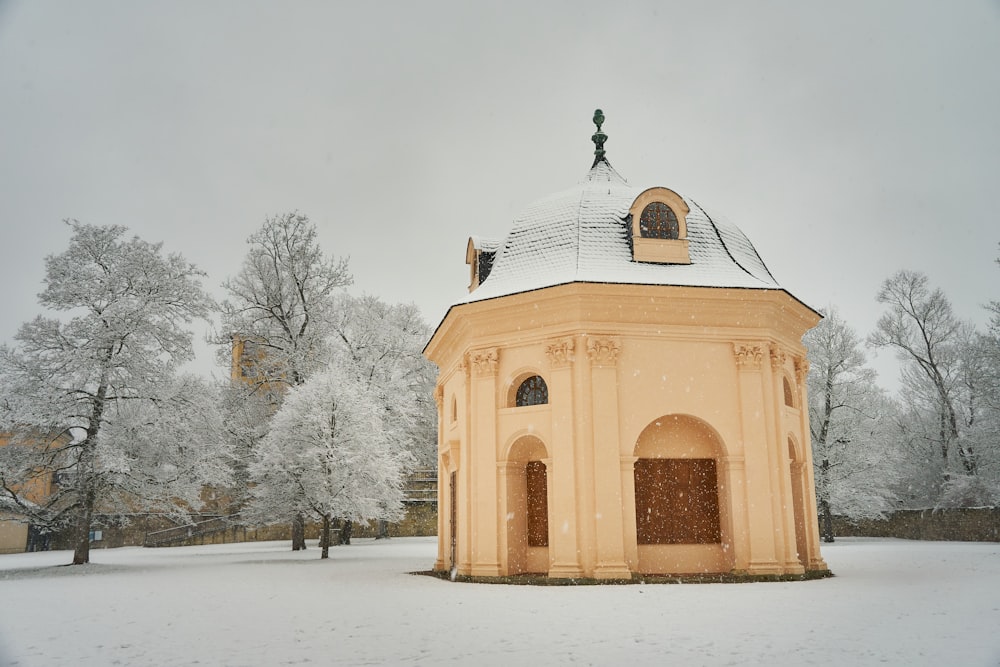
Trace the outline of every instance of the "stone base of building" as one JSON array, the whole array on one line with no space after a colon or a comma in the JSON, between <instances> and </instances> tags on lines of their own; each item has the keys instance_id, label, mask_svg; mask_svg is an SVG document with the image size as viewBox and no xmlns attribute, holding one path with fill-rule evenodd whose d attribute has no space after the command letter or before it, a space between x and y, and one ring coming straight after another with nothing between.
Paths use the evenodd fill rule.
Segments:
<instances>
[{"instance_id":1,"label":"stone base of building","mask_svg":"<svg viewBox=\"0 0 1000 667\"><path fill-rule=\"evenodd\" d=\"M540 574L524 574L490 577L477 577L459 574L453 579L447 571L430 571L413 573L435 577L442 580L465 583L549 586L574 585L619 585L642 584L699 584L722 583L758 583L808 581L826 578L833 576L832 572L825 570L808 570L800 574L752 574L745 572L713 573L678 575L656 574L631 574L623 578L562 577Z\"/></svg>"},{"instance_id":2,"label":"stone base of building","mask_svg":"<svg viewBox=\"0 0 1000 667\"><path fill-rule=\"evenodd\" d=\"M631 579L633 574L626 564L623 563L619 564L607 564L595 566L593 578L598 579L612 579L616 580L625 579Z\"/></svg>"},{"instance_id":3,"label":"stone base of building","mask_svg":"<svg viewBox=\"0 0 1000 667\"><path fill-rule=\"evenodd\" d=\"M584 571L578 565L572 564L553 564L549 570L548 575L549 578L558 579L573 579L582 578L584 575Z\"/></svg>"}]
</instances>

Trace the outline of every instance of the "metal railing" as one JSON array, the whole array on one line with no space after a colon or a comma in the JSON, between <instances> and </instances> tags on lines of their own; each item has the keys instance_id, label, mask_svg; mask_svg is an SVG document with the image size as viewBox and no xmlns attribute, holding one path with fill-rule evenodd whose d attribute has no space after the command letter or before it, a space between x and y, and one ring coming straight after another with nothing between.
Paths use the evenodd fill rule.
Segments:
<instances>
[{"instance_id":1,"label":"metal railing","mask_svg":"<svg viewBox=\"0 0 1000 667\"><path fill-rule=\"evenodd\" d=\"M172 543L179 542L195 537L205 536L225 531L237 523L232 520L239 516L239 512L229 515L222 515L184 525L169 528L146 533L144 540L144 547L164 546Z\"/></svg>"}]
</instances>

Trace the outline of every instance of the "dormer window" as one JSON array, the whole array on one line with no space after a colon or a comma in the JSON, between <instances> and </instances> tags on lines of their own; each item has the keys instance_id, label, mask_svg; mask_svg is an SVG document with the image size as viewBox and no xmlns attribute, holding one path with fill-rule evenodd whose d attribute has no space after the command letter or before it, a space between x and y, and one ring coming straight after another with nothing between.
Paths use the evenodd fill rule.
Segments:
<instances>
[{"instance_id":1,"label":"dormer window","mask_svg":"<svg viewBox=\"0 0 1000 667\"><path fill-rule=\"evenodd\" d=\"M470 279L469 292L473 291L484 282L491 272L495 256L501 245L501 241L493 239L485 239L477 237L470 237L467 245L466 262L470 267Z\"/></svg>"},{"instance_id":2,"label":"dormer window","mask_svg":"<svg viewBox=\"0 0 1000 667\"><path fill-rule=\"evenodd\" d=\"M679 239L679 226L677 218L672 209L663 202L652 202L644 208L640 217L640 232L642 237L646 238L669 239Z\"/></svg>"},{"instance_id":3,"label":"dormer window","mask_svg":"<svg viewBox=\"0 0 1000 667\"><path fill-rule=\"evenodd\" d=\"M638 262L669 264L690 264L688 245L686 219L689 208L681 197L668 188L656 187L644 191L633 203L629 211L630 233L634 260Z\"/></svg>"}]
</instances>

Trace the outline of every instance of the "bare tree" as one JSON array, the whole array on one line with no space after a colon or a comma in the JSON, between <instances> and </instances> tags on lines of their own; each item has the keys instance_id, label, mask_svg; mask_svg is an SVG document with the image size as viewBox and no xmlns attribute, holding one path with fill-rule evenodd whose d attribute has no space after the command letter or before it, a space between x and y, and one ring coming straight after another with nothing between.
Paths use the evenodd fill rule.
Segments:
<instances>
[{"instance_id":1,"label":"bare tree","mask_svg":"<svg viewBox=\"0 0 1000 667\"><path fill-rule=\"evenodd\" d=\"M190 468L189 462L205 462L214 418L208 411L215 401L190 402L191 394L209 390L190 379L175 380L176 366L192 357L191 333L187 326L196 318L206 318L213 305L198 281L204 274L178 255L163 255L160 245L123 237L127 229L117 226L99 227L68 220L72 235L67 251L46 258L45 290L38 296L41 304L65 316L35 319L22 325L16 336L18 347L0 347L0 374L4 379L4 396L0 409L5 428L21 434L20 441L3 448L0 472L3 493L33 519L53 526L71 524L74 548L73 564L89 562L89 536L96 513L137 506L145 502L197 502L201 478L212 466ZM42 506L23 503L24 474L54 475L59 483ZM206 428L187 431L164 425L165 419L176 425L179 413L185 415L180 424L202 423ZM37 434L65 435L37 440ZM180 449L190 447L187 460Z\"/></svg>"},{"instance_id":2,"label":"bare tree","mask_svg":"<svg viewBox=\"0 0 1000 667\"><path fill-rule=\"evenodd\" d=\"M329 335L336 291L352 282L347 260L327 257L318 245L315 226L303 214L287 213L266 219L262 227L248 238L249 248L240 272L223 284L228 296L222 305L223 335L216 341L224 346L219 353L228 363L234 339L253 347L254 353L236 361L249 364L253 368L243 368L239 381L251 385L251 389L275 392L280 386L298 386L329 361ZM303 522L300 515L293 514L293 549L305 548ZM277 404L281 400L277 390Z\"/></svg>"},{"instance_id":3,"label":"bare tree","mask_svg":"<svg viewBox=\"0 0 1000 667\"><path fill-rule=\"evenodd\" d=\"M977 461L972 443L960 437L960 413L958 405L958 388L963 338L967 338L961 322L954 314L950 302L940 289L930 289L925 274L909 271L899 271L884 282L876 299L889 308L881 317L869 339L874 346L894 348L903 364L903 381L915 397L924 397L933 410L936 427L936 445L944 473L943 482L951 476L950 460L956 454L963 474L976 475Z\"/></svg>"},{"instance_id":4,"label":"bare tree","mask_svg":"<svg viewBox=\"0 0 1000 667\"><path fill-rule=\"evenodd\" d=\"M352 283L345 259L336 259L325 256L316 240L316 229L306 216L296 213L287 213L266 219L262 227L248 238L249 249L239 273L222 284L229 297L222 304L222 326L225 334L218 342L228 346L234 334L254 342L266 363L260 364L253 380L260 383L298 385L327 361L325 340L337 290ZM221 352L228 361L228 347Z\"/></svg>"}]
</instances>

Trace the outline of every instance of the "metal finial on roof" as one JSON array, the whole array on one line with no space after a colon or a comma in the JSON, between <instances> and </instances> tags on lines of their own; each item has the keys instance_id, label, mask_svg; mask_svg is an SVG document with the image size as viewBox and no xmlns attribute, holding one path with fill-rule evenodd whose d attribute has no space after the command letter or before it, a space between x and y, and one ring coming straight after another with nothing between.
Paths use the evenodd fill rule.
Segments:
<instances>
[{"instance_id":1,"label":"metal finial on roof","mask_svg":"<svg viewBox=\"0 0 1000 667\"><path fill-rule=\"evenodd\" d=\"M608 137L601 129L605 119L605 117L601 109L596 109L593 117L593 121L597 127L596 133L591 137L595 145L595 159L592 166L596 166L601 161L605 159L604 143L607 141Z\"/></svg>"}]
</instances>

